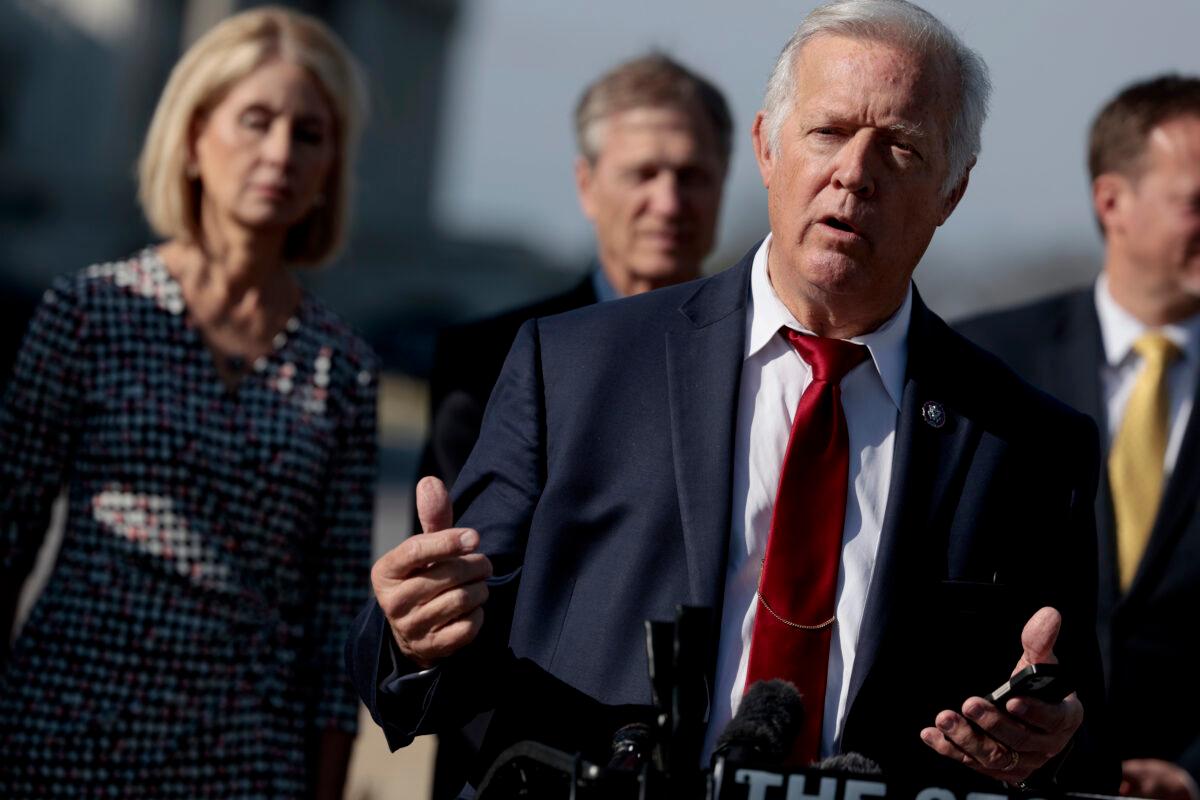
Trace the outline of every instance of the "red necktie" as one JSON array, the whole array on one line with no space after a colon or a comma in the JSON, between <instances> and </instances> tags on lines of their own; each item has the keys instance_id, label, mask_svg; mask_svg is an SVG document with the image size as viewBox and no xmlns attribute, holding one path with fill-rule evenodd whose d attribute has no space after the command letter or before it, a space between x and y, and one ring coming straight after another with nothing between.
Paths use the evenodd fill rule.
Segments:
<instances>
[{"instance_id":1,"label":"red necktie","mask_svg":"<svg viewBox=\"0 0 1200 800\"><path fill-rule=\"evenodd\" d=\"M869 357L866 347L845 341L804 335L787 329L787 338L812 369L813 378L798 403L781 471L758 591L746 686L760 680L779 678L793 682L804 697L804 726L792 752L793 766L806 766L819 757L829 653L835 610L835 598L848 484L849 455L847 426L838 385L847 372Z\"/></svg>"}]
</instances>

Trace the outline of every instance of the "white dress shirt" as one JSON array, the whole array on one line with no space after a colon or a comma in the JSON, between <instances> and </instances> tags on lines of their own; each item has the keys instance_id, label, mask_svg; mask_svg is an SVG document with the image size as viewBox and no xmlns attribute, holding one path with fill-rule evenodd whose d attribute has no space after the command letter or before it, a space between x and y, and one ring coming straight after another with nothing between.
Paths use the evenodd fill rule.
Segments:
<instances>
[{"instance_id":1,"label":"white dress shirt","mask_svg":"<svg viewBox=\"0 0 1200 800\"><path fill-rule=\"evenodd\" d=\"M705 761L740 703L746 678L761 562L764 557L778 482L796 408L811 379L811 369L780 332L784 326L807 333L775 293L768 276L767 261L771 238L768 234L753 260L746 326L746 346L739 393L733 475L732 518L714 697L705 744ZM906 347L912 300L911 286L899 310L874 332L850 340L868 347L871 358L849 371L840 384L849 440L848 493L836 593L836 620L833 627L824 708L821 750L823 756L836 751L841 737L851 673L874 568L890 484L895 435L906 370Z\"/></svg>"},{"instance_id":2,"label":"white dress shirt","mask_svg":"<svg viewBox=\"0 0 1200 800\"><path fill-rule=\"evenodd\" d=\"M1101 381L1107 415L1107 444L1111 445L1116 436L1143 360L1133 349L1134 342L1153 327L1144 324L1119 305L1109 291L1106 276L1102 273L1095 284L1095 302L1100 325L1106 363L1101 367ZM1185 429L1192 410L1197 381L1200 376L1200 315L1195 315L1180 322L1160 327L1159 331L1173 341L1181 349L1181 356L1168 367L1168 437L1164 463L1164 478L1170 477L1179 454Z\"/></svg>"}]
</instances>

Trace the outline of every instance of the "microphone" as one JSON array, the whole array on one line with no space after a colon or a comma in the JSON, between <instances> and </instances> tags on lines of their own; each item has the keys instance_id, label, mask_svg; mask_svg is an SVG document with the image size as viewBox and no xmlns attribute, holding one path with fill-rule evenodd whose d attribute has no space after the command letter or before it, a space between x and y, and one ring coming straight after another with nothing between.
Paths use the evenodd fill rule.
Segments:
<instances>
[{"instance_id":1,"label":"microphone","mask_svg":"<svg viewBox=\"0 0 1200 800\"><path fill-rule=\"evenodd\" d=\"M645 723L637 722L621 726L613 735L610 760L607 765L609 769L615 769L636 771L649 762L655 742L655 738L651 726Z\"/></svg>"},{"instance_id":2,"label":"microphone","mask_svg":"<svg viewBox=\"0 0 1200 800\"><path fill-rule=\"evenodd\" d=\"M721 758L740 764L770 767L781 765L787 758L804 721L804 711L802 695L792 683L778 679L754 682L746 693L736 714L716 742L712 758L714 764Z\"/></svg>"},{"instance_id":3,"label":"microphone","mask_svg":"<svg viewBox=\"0 0 1200 800\"><path fill-rule=\"evenodd\" d=\"M843 772L847 774L882 777L884 772L877 763L861 753L852 751L830 756L814 765L819 770Z\"/></svg>"}]
</instances>

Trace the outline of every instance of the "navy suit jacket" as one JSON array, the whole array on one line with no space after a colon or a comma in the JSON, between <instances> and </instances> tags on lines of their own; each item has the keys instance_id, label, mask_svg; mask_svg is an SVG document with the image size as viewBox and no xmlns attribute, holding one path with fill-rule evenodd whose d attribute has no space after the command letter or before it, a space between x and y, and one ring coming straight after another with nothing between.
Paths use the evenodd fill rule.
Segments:
<instances>
[{"instance_id":1,"label":"navy suit jacket","mask_svg":"<svg viewBox=\"0 0 1200 800\"><path fill-rule=\"evenodd\" d=\"M418 478L431 475L442 479L448 486L454 484L479 435L485 408L508 353L520 327L527 320L554 315L595 303L597 299L592 275L590 271L580 283L565 292L498 315L453 326L441 331L438 337L430 380L430 433L420 460Z\"/></svg>"},{"instance_id":2,"label":"navy suit jacket","mask_svg":"<svg viewBox=\"0 0 1200 800\"><path fill-rule=\"evenodd\" d=\"M1166 488L1146 552L1127 594L1120 593L1116 561L1114 512L1106 470L1101 479L1096 505L1099 551L1099 637L1109 689L1109 703L1116 745L1122 758L1153 757L1177 762L1200 781L1200 696L1191 688L1200 665L1200 639L1191 627L1200 608L1200 411L1193 410L1176 464ZM1052 297L1020 308L990 314L959 324L960 331L1001 357L1024 378L1094 419L1105 430L1108 424L1100 377L1105 357L1092 288Z\"/></svg>"},{"instance_id":3,"label":"navy suit jacket","mask_svg":"<svg viewBox=\"0 0 1200 800\"><path fill-rule=\"evenodd\" d=\"M481 635L471 646L442 664L432 690L416 699L383 691L396 658L385 621L374 603L364 609L348 648L350 670L373 716L397 747L417 735L449 727L484 706L495 706L493 753L517 737L533 737L601 758L611 730L560 698L564 688L611 707L650 703L642 620L673 618L678 603L721 609L730 529L733 451L752 250L736 267L713 277L528 323L520 331L487 408L480 440L454 488L457 524L478 528L495 571ZM956 335L915 297L909 336L908 374L898 424L891 489L851 685L843 749L864 753L891 770L967 773L921 744L918 734L942 708L958 708L967 696L985 694L1006 679L1020 654L1019 631L1036 608L1053 604L1065 617L1056 653L1075 673L1091 723L1100 718L1100 670L1094 632L1095 540L1092 507L1099 454L1094 423L1023 383L998 361ZM1111 789L1113 774L1085 741L1073 753L1082 785ZM925 422L921 408L933 401L945 411L941 427Z\"/></svg>"}]
</instances>

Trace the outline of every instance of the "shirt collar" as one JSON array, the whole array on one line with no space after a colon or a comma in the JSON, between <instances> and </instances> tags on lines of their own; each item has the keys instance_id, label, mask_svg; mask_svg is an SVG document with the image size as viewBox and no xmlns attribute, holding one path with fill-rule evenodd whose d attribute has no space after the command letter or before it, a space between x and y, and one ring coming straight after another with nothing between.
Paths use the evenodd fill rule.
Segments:
<instances>
[{"instance_id":1,"label":"shirt collar","mask_svg":"<svg viewBox=\"0 0 1200 800\"><path fill-rule=\"evenodd\" d=\"M591 273L592 286L598 302L603 302L618 299L619 295L606 276L601 265L597 261Z\"/></svg>"},{"instance_id":2,"label":"shirt collar","mask_svg":"<svg viewBox=\"0 0 1200 800\"><path fill-rule=\"evenodd\" d=\"M767 266L768 254L772 237L769 233L754 256L751 271L745 358L749 359L767 345L783 326L807 333L813 333L800 324L779 298L770 281ZM898 310L874 331L848 340L866 346L885 389L898 410L901 404L907 361L907 338L912 307L911 281L903 301Z\"/></svg>"},{"instance_id":3,"label":"shirt collar","mask_svg":"<svg viewBox=\"0 0 1200 800\"><path fill-rule=\"evenodd\" d=\"M1101 273L1096 282L1094 290L1097 313L1099 320L1106 361L1112 367L1118 367L1128 358L1137 339L1152 328L1139 320L1121 306L1111 295L1106 274ZM1200 313L1177 322L1156 328L1177 345L1188 360L1200 360Z\"/></svg>"}]
</instances>

